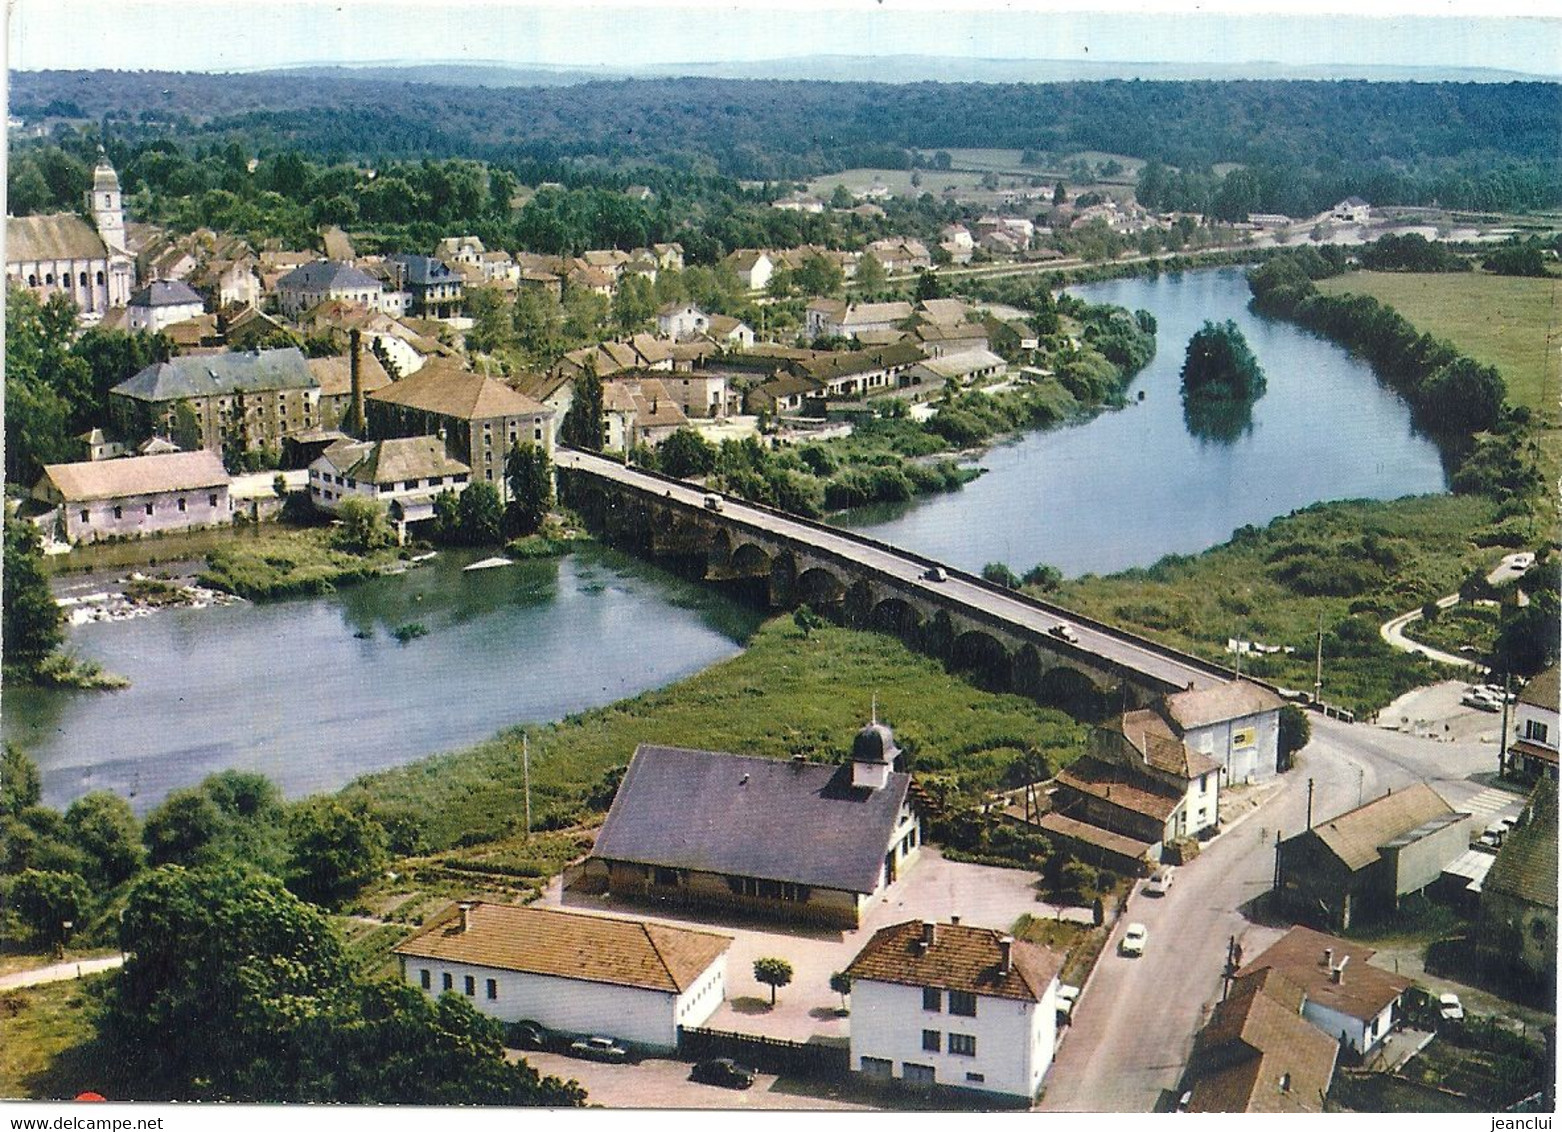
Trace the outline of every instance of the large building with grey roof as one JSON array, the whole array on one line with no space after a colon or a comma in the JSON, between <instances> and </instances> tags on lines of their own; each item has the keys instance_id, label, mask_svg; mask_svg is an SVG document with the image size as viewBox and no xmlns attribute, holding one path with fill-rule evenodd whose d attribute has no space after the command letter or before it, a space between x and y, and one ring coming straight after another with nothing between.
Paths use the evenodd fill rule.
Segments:
<instances>
[{"instance_id":1,"label":"large building with grey roof","mask_svg":"<svg viewBox=\"0 0 1562 1132\"><path fill-rule=\"evenodd\" d=\"M109 391L110 418L119 435L135 444L155 434L170 437L183 448L256 450L279 448L283 438L318 428L320 385L300 350L293 348L177 357L148 366Z\"/></svg>"},{"instance_id":2,"label":"large building with grey roof","mask_svg":"<svg viewBox=\"0 0 1562 1132\"><path fill-rule=\"evenodd\" d=\"M395 948L404 980L433 998L447 992L462 995L477 1011L504 1022L525 1022L565 1036L606 1034L645 1051L671 1052L677 1047L679 1027L701 1025L724 1002L727 952L732 938L714 933L646 922L476 901L451 906Z\"/></svg>"},{"instance_id":3,"label":"large building with grey roof","mask_svg":"<svg viewBox=\"0 0 1562 1132\"><path fill-rule=\"evenodd\" d=\"M400 314L404 307L404 299L399 298L388 302L386 288L381 281L350 263L322 259L296 267L276 280L275 291L278 307L284 315L293 318L327 300L340 300L355 303L376 311L391 308L389 313Z\"/></svg>"},{"instance_id":4,"label":"large building with grey roof","mask_svg":"<svg viewBox=\"0 0 1562 1132\"><path fill-rule=\"evenodd\" d=\"M123 205L117 174L105 158L100 156L86 203L91 222L74 212L6 218L6 276L11 283L25 287L43 301L62 293L78 306L84 321L98 322L109 309L126 307L136 280L135 260L126 249Z\"/></svg>"},{"instance_id":5,"label":"large building with grey roof","mask_svg":"<svg viewBox=\"0 0 1562 1132\"><path fill-rule=\"evenodd\" d=\"M635 752L592 851L586 876L618 897L735 910L849 928L857 927L864 908L890 886L917 858L922 838L919 816L909 797L910 775L892 769L899 752L887 727L873 723L856 736L850 762L834 765L642 744Z\"/></svg>"}]
</instances>

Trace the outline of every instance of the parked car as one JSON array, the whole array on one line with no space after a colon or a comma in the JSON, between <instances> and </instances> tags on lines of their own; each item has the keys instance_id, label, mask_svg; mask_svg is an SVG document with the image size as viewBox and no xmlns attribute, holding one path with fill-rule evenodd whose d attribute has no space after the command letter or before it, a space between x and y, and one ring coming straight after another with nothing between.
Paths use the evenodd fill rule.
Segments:
<instances>
[{"instance_id":1,"label":"parked car","mask_svg":"<svg viewBox=\"0 0 1562 1132\"><path fill-rule=\"evenodd\" d=\"M1064 1022L1069 1021L1081 990L1081 987L1060 983L1056 993L1056 1008L1059 1021Z\"/></svg>"},{"instance_id":2,"label":"parked car","mask_svg":"<svg viewBox=\"0 0 1562 1132\"><path fill-rule=\"evenodd\" d=\"M1449 992L1440 995L1438 1001L1440 1018L1446 1022L1462 1022L1466 1016L1459 995Z\"/></svg>"},{"instance_id":3,"label":"parked car","mask_svg":"<svg viewBox=\"0 0 1562 1132\"><path fill-rule=\"evenodd\" d=\"M1471 687L1465 691L1461 698L1461 703L1479 710L1496 712L1501 710L1502 702L1500 695L1494 695L1483 687Z\"/></svg>"},{"instance_id":4,"label":"parked car","mask_svg":"<svg viewBox=\"0 0 1562 1132\"><path fill-rule=\"evenodd\" d=\"M941 583L947 581L948 576L943 567L935 566L926 570L923 575L924 580Z\"/></svg>"},{"instance_id":5,"label":"parked car","mask_svg":"<svg viewBox=\"0 0 1562 1132\"><path fill-rule=\"evenodd\" d=\"M544 1050L548 1048L548 1031L535 1022L527 1021L516 1022L510 1029L509 1042L515 1048L534 1050Z\"/></svg>"},{"instance_id":6,"label":"parked car","mask_svg":"<svg viewBox=\"0 0 1562 1132\"><path fill-rule=\"evenodd\" d=\"M1066 624L1058 624L1049 630L1050 634L1071 644L1079 644L1079 637L1072 627Z\"/></svg>"},{"instance_id":7,"label":"parked car","mask_svg":"<svg viewBox=\"0 0 1562 1132\"><path fill-rule=\"evenodd\" d=\"M741 1089L751 1087L755 1080L755 1071L736 1062L729 1058L718 1058L698 1062L693 1069L689 1078L697 1082Z\"/></svg>"},{"instance_id":8,"label":"parked car","mask_svg":"<svg viewBox=\"0 0 1562 1132\"><path fill-rule=\"evenodd\" d=\"M1141 923L1135 922L1129 924L1121 941L1120 946L1121 953L1125 956L1136 957L1143 955L1147 941L1147 928Z\"/></svg>"},{"instance_id":9,"label":"parked car","mask_svg":"<svg viewBox=\"0 0 1562 1132\"><path fill-rule=\"evenodd\" d=\"M609 1037L599 1036L592 1036L573 1042L569 1047L572 1055L592 1060L614 1063L622 1063L628 1060L628 1051Z\"/></svg>"},{"instance_id":10,"label":"parked car","mask_svg":"<svg viewBox=\"0 0 1562 1132\"><path fill-rule=\"evenodd\" d=\"M709 510L721 512L722 506L720 497L712 494L704 496L704 507Z\"/></svg>"},{"instance_id":11,"label":"parked car","mask_svg":"<svg viewBox=\"0 0 1562 1132\"><path fill-rule=\"evenodd\" d=\"M1164 866L1155 871L1146 883L1144 891L1146 895L1159 896L1165 896L1172 882L1174 870L1172 866Z\"/></svg>"}]
</instances>

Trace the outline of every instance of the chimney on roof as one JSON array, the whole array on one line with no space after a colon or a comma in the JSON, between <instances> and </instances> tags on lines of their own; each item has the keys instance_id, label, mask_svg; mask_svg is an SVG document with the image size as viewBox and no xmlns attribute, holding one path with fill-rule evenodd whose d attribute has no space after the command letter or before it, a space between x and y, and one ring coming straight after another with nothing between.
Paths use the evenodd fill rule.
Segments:
<instances>
[{"instance_id":1,"label":"chimney on roof","mask_svg":"<svg viewBox=\"0 0 1562 1132\"><path fill-rule=\"evenodd\" d=\"M471 924L471 914L476 904L471 901L463 901L458 904L458 908L460 913L460 932L464 934L469 931Z\"/></svg>"},{"instance_id":2,"label":"chimney on roof","mask_svg":"<svg viewBox=\"0 0 1562 1132\"><path fill-rule=\"evenodd\" d=\"M1349 960L1349 955L1342 956L1338 964L1331 969L1331 981L1335 984L1342 984L1344 972Z\"/></svg>"},{"instance_id":3,"label":"chimney on roof","mask_svg":"<svg viewBox=\"0 0 1562 1132\"><path fill-rule=\"evenodd\" d=\"M1333 962L1333 948L1324 948L1322 962L1326 968L1332 968Z\"/></svg>"},{"instance_id":4,"label":"chimney on roof","mask_svg":"<svg viewBox=\"0 0 1562 1132\"><path fill-rule=\"evenodd\" d=\"M921 933L919 941L919 950L925 952L933 946L936 940L936 925L934 921L924 920L921 925Z\"/></svg>"},{"instance_id":5,"label":"chimney on roof","mask_svg":"<svg viewBox=\"0 0 1562 1132\"><path fill-rule=\"evenodd\" d=\"M999 939L1000 963L999 976L1007 976L1012 969L1012 960L1014 940L1012 936L1005 935Z\"/></svg>"},{"instance_id":6,"label":"chimney on roof","mask_svg":"<svg viewBox=\"0 0 1562 1132\"><path fill-rule=\"evenodd\" d=\"M950 922L952 926L960 926L961 918L959 914L952 914L950 917Z\"/></svg>"}]
</instances>

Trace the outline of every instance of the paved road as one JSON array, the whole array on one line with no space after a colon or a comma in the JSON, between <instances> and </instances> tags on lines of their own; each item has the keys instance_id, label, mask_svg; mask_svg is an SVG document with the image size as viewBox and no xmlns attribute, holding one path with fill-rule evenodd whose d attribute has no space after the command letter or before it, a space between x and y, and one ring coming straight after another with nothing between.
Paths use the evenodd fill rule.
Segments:
<instances>
[{"instance_id":1,"label":"paved road","mask_svg":"<svg viewBox=\"0 0 1562 1132\"><path fill-rule=\"evenodd\" d=\"M1083 992L1049 1075L1039 1108L1045 1111L1151 1111L1163 1105L1180 1081L1193 1038L1219 998L1227 941L1234 935L1249 959L1282 934L1280 929L1250 922L1241 909L1272 885L1275 835L1292 836L1307 824L1308 780L1313 782L1312 817L1314 825L1391 790L1426 780L1456 809L1472 813L1477 830L1499 813L1517 813L1523 796L1492 784L1497 747L1477 739L1443 742L1312 715L1313 739L1272 796L1209 844L1196 861L1178 871L1168 896L1154 899L1136 891ZM1128 959L1115 952L1125 926L1135 920L1148 927L1148 946L1142 959Z\"/></svg>"},{"instance_id":2,"label":"paved road","mask_svg":"<svg viewBox=\"0 0 1562 1132\"><path fill-rule=\"evenodd\" d=\"M62 962L45 967L10 973L0 977L0 990L21 988L68 980L120 967L123 963L123 956L115 956Z\"/></svg>"},{"instance_id":3,"label":"paved road","mask_svg":"<svg viewBox=\"0 0 1562 1132\"><path fill-rule=\"evenodd\" d=\"M725 521L798 541L850 561L861 563L883 574L986 615L1044 635L1065 624L1073 627L1079 642L1073 646L1057 640L1052 646L1062 653L1072 650L1104 659L1173 689L1218 687L1229 679L1215 666L1177 656L1128 634L1081 622L1065 610L1041 607L964 579L952 571L943 583L924 579L930 560L883 549L846 532L803 523L723 497L721 514ZM708 491L695 485L670 483L595 454L559 449L554 460L560 467L577 469L697 508L701 507Z\"/></svg>"},{"instance_id":4,"label":"paved road","mask_svg":"<svg viewBox=\"0 0 1562 1132\"><path fill-rule=\"evenodd\" d=\"M771 1074L757 1074L754 1086L742 1091L689 1081L690 1062L656 1058L629 1065L608 1065L553 1053L527 1052L510 1055L521 1057L542 1074L576 1080L586 1089L588 1103L611 1109L708 1109L864 1111L874 1106L854 1095L848 1082L845 1086L775 1077Z\"/></svg>"}]
</instances>

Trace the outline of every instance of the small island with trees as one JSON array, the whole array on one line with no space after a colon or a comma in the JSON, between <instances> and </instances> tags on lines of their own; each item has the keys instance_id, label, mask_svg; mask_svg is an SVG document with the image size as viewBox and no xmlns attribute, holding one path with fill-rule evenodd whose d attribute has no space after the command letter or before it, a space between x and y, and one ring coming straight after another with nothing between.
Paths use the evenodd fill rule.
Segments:
<instances>
[{"instance_id":1,"label":"small island with trees","mask_svg":"<svg viewBox=\"0 0 1562 1132\"><path fill-rule=\"evenodd\" d=\"M1250 402L1263 394L1266 387L1265 376L1239 328L1229 320L1220 324L1207 321L1190 339L1181 376L1184 401Z\"/></svg>"}]
</instances>

